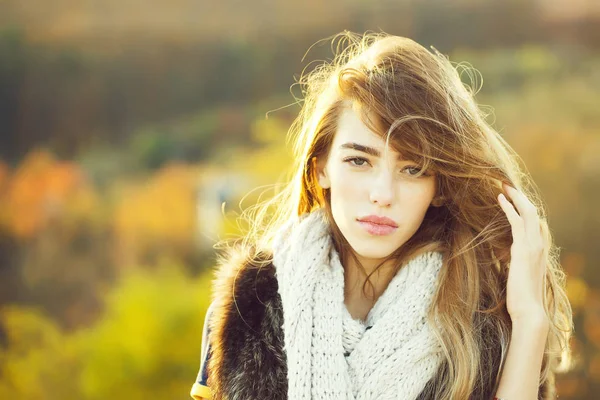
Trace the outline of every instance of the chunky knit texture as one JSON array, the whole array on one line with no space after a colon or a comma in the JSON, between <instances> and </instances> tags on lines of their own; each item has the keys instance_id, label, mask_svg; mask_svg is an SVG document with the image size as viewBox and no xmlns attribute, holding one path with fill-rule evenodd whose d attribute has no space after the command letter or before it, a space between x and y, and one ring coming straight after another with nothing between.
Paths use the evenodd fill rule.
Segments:
<instances>
[{"instance_id":1,"label":"chunky knit texture","mask_svg":"<svg viewBox=\"0 0 600 400\"><path fill-rule=\"evenodd\" d=\"M442 349L425 318L434 294L438 274L442 266L442 253L429 252L416 256L395 275L370 312L365 322L352 319L344 303L344 269L334 247L330 229L322 210L317 210L289 223L282 228L273 247L273 263L275 267L283 310L284 348L287 356L288 398L292 400L320 399L325 400L415 399L435 374L442 360Z\"/></svg>"}]
</instances>

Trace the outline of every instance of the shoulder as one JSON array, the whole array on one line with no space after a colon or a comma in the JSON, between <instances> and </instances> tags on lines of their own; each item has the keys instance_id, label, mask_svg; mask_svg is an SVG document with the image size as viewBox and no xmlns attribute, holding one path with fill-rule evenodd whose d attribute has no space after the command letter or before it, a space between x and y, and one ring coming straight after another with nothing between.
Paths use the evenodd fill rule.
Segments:
<instances>
[{"instance_id":1,"label":"shoulder","mask_svg":"<svg viewBox=\"0 0 600 400\"><path fill-rule=\"evenodd\" d=\"M264 336L261 332L280 329L282 323L281 300L279 296L275 268L271 261L270 255L265 253L254 254L253 249L243 249L237 248L229 250L226 256L219 260L213 283L212 300L210 313L209 328L212 334L210 340L213 351L227 358L229 351L236 351L239 347L251 342L264 340Z\"/></svg>"},{"instance_id":2,"label":"shoulder","mask_svg":"<svg viewBox=\"0 0 600 400\"><path fill-rule=\"evenodd\" d=\"M248 376L257 375L274 377L269 382L283 382L285 375L285 355L283 351L283 317L274 266L266 253L255 257L252 251L239 249L230 252L226 258L221 259L215 275L209 325L211 357L208 363L208 384L214 391L216 398L220 398L226 393L245 393L245 398L264 398L253 391L258 387L246 381ZM273 385L262 388L277 392L281 390L281 384Z\"/></svg>"},{"instance_id":3,"label":"shoulder","mask_svg":"<svg viewBox=\"0 0 600 400\"><path fill-rule=\"evenodd\" d=\"M235 248L230 250L219 259L212 284L212 300L210 309L211 319L211 328L216 328L220 319L227 318L241 318L252 313L255 317L257 313L264 312L266 308L276 306L278 299L278 286L274 267L270 254L263 252L255 254L253 248Z\"/></svg>"}]
</instances>

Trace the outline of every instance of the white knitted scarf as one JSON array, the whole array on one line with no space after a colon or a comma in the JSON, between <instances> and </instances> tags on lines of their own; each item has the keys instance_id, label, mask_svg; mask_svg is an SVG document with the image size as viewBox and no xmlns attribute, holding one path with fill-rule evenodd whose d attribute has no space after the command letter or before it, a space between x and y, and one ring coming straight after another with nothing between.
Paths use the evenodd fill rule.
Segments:
<instances>
[{"instance_id":1,"label":"white knitted scarf","mask_svg":"<svg viewBox=\"0 0 600 400\"><path fill-rule=\"evenodd\" d=\"M287 358L288 400L306 400L311 399L328 400L415 399L435 373L442 359L441 347L426 320L426 314L434 293L437 277L442 265L442 255L438 252L427 252L414 258L395 275L370 312L367 322L372 328L367 330L358 320L352 320L344 302L344 270L334 245L324 212L320 209L290 222L282 228L273 246L273 258L283 309L284 346Z\"/></svg>"}]
</instances>

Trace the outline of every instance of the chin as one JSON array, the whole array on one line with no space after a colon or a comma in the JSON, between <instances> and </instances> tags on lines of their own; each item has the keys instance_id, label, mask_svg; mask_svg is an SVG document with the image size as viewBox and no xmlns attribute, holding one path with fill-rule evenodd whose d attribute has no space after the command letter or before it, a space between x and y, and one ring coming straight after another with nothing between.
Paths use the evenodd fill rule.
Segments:
<instances>
[{"instance_id":1,"label":"chin","mask_svg":"<svg viewBox=\"0 0 600 400\"><path fill-rule=\"evenodd\" d=\"M363 242L359 245L354 245L350 243L353 249L357 255L363 258L372 259L382 259L388 256L396 250L400 245L394 247L386 246L382 245L382 244L378 246L372 243L371 244Z\"/></svg>"}]
</instances>

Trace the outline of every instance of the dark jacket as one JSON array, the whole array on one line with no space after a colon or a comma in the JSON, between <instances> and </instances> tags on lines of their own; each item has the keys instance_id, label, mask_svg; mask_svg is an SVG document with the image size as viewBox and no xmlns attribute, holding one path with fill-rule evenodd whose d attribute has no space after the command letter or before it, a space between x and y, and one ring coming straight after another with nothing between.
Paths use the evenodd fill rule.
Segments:
<instances>
[{"instance_id":1,"label":"dark jacket","mask_svg":"<svg viewBox=\"0 0 600 400\"><path fill-rule=\"evenodd\" d=\"M209 348L206 355L206 362L198 376L198 382L208 386L213 395L212 399L247 400L254 399L269 400L287 400L286 356L284 350L283 314L274 265L268 262L262 266L249 261L243 252L233 254L219 266L213 285L213 297L210 309L211 313L206 316L209 332ZM469 399L486 400L493 399L497 383L495 378L500 364L501 350L498 346L482 350L483 365L492 365L491 371L482 371L482 380ZM446 363L442 362L437 374L429 381L417 400L434 399L433 391L437 385L443 385L446 372ZM544 384L540 388L539 400L555 398L551 385ZM484 335L498 335L493 330L489 329Z\"/></svg>"}]
</instances>

